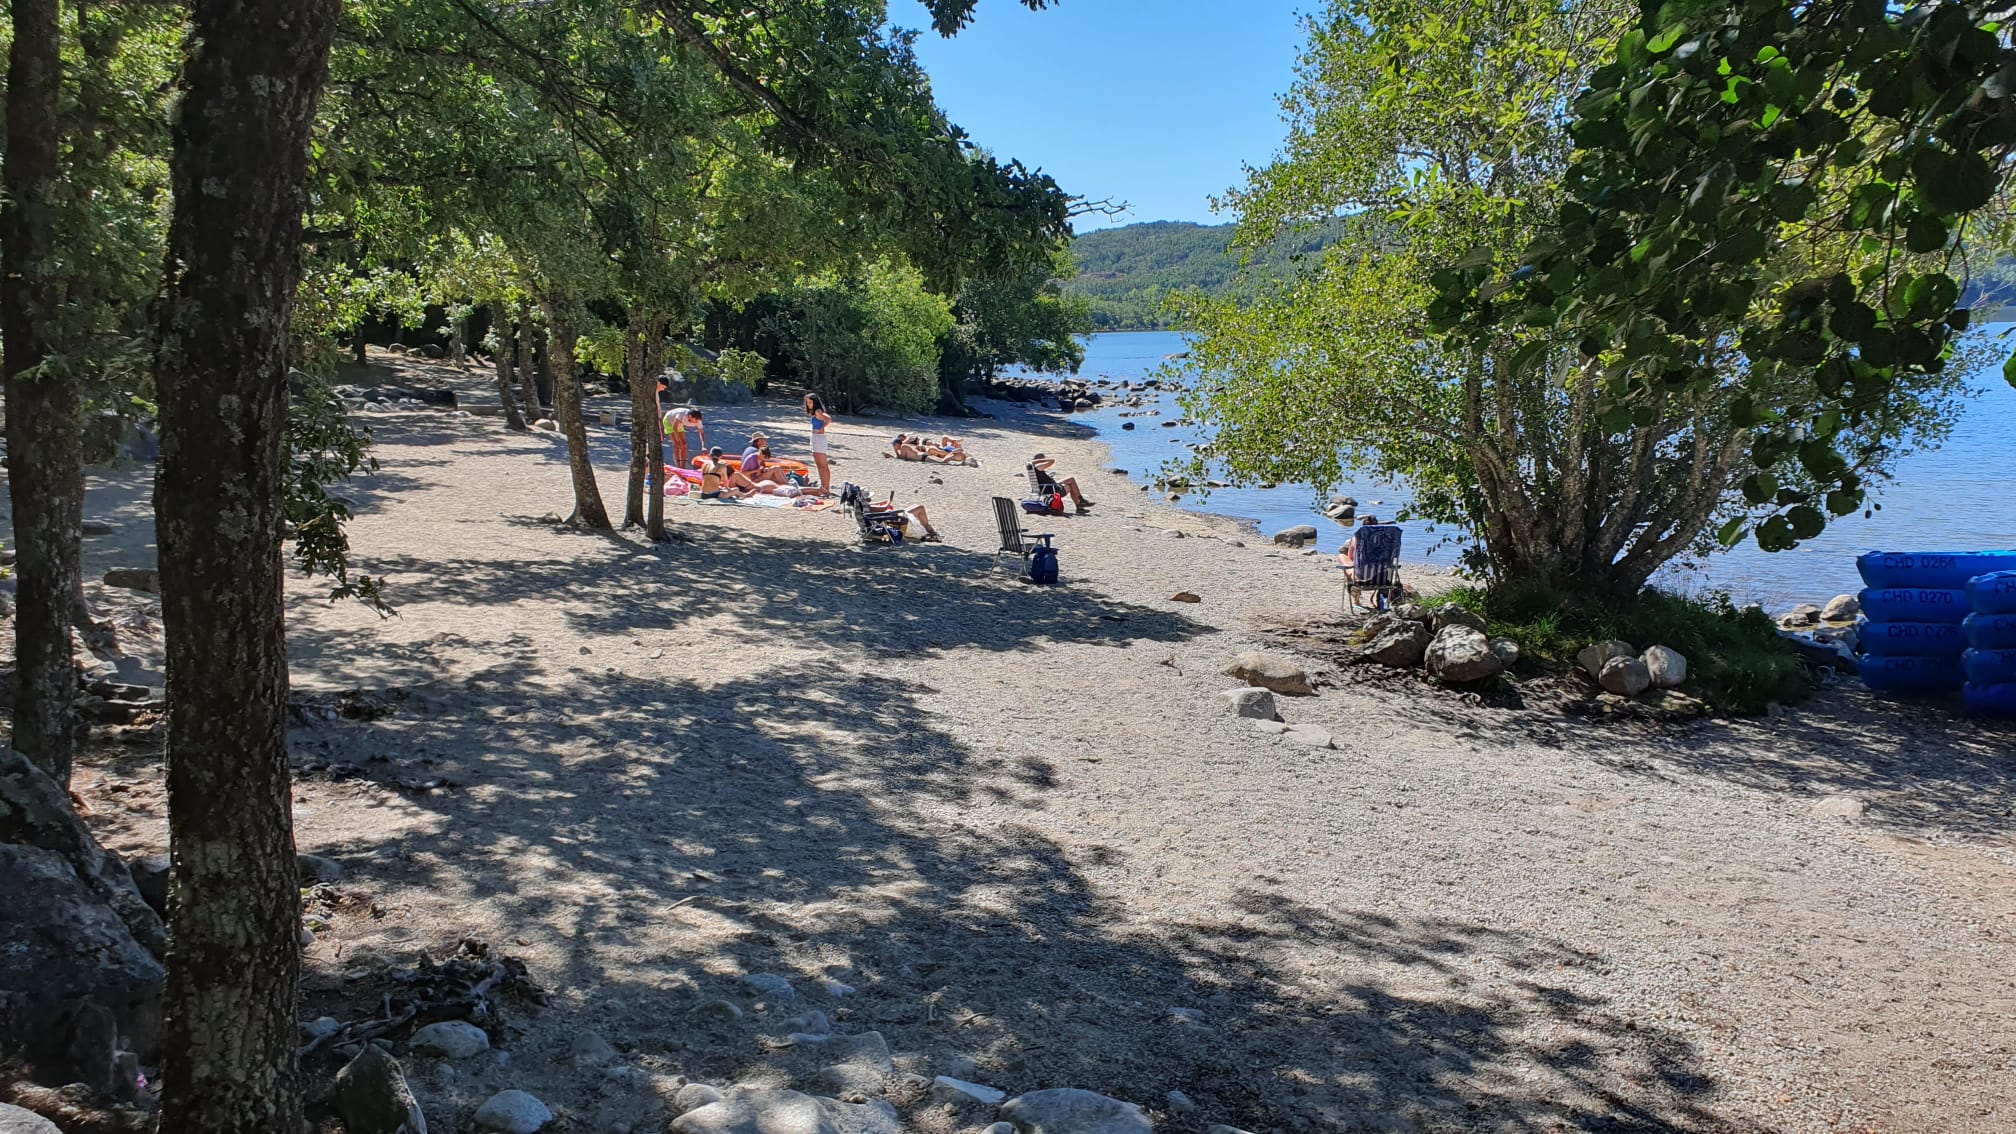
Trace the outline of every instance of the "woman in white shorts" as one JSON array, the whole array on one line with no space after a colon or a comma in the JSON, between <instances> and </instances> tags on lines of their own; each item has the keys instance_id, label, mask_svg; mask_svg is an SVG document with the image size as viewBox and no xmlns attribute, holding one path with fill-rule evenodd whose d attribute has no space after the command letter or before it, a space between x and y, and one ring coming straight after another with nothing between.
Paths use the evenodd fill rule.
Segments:
<instances>
[{"instance_id":1,"label":"woman in white shorts","mask_svg":"<svg viewBox=\"0 0 2016 1134\"><path fill-rule=\"evenodd\" d=\"M828 459L827 427L832 420L819 395L809 392L805 397L804 407L810 423L811 435L811 451L820 482L820 496L831 495L831 477Z\"/></svg>"}]
</instances>

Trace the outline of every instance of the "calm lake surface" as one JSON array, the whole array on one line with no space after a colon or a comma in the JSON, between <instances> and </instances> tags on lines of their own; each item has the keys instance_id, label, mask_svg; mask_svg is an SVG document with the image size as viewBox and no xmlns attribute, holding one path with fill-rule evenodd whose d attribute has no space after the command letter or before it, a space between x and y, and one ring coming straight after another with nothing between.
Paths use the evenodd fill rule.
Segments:
<instances>
[{"instance_id":1,"label":"calm lake surface","mask_svg":"<svg viewBox=\"0 0 2016 1134\"><path fill-rule=\"evenodd\" d=\"M1998 367L1972 380L1977 393L1947 442L1940 449L1916 454L1899 463L1894 480L1877 487L1873 499L1885 509L1867 520L1858 515L1837 521L1821 537L1789 552L1765 553L1749 542L1692 570L1670 569L1663 583L1687 591L1726 590L1740 602L1760 602L1772 609L1861 589L1852 559L1865 550L2016 549L2016 391L2002 380ZM1345 530L1319 513L1317 494L1307 485L1284 485L1271 489L1225 489L1185 497L1184 508L1255 522L1265 534L1302 523L1314 523L1324 552L1335 552ZM1146 480L1166 463L1190 455L1184 445L1207 437L1209 428L1160 428L1158 417L1121 418L1118 406L1072 416L1095 429L1111 450L1113 465ZM1092 334L1080 377L1137 380L1153 376L1169 357L1188 349L1184 336L1171 332ZM1437 531L1418 521L1406 524L1405 559L1453 567L1459 552L1448 529ZM1405 489L1392 483L1353 479L1333 489L1358 498L1361 511L1387 516L1412 502ZM1166 418L1179 415L1172 396L1164 395L1151 404ZM1137 423L1132 432L1121 429L1123 420Z\"/></svg>"}]
</instances>

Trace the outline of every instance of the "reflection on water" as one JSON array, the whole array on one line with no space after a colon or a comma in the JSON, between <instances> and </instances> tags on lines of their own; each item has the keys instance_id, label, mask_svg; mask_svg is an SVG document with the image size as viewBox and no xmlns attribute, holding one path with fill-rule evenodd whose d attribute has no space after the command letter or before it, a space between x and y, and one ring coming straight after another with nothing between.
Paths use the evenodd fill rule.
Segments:
<instances>
[{"instance_id":1,"label":"reflection on water","mask_svg":"<svg viewBox=\"0 0 2016 1134\"><path fill-rule=\"evenodd\" d=\"M1900 461L1894 481L1879 487L1874 498L1884 509L1868 519L1858 515L1837 521L1823 536L1791 552L1766 553L1749 543L1697 567L1670 569L1664 582L1686 590L1726 589L1740 601L1758 601L1772 608L1861 589L1852 560L1865 549L1940 550L2016 547L2016 393L2001 379L1999 368L1974 380L1978 394L1944 446ZM1160 421L1179 415L1172 398L1163 394L1149 405L1161 415L1123 418L1115 406L1073 416L1094 428L1112 451L1114 464L1145 480L1167 463L1190 454L1184 446L1201 438L1194 427L1161 428ZM1322 550L1334 553L1345 530L1319 513L1317 494L1304 484L1270 488L1224 489L1186 496L1181 506L1256 522L1265 534L1304 523L1316 525ZM1165 331L1091 335L1080 377L1137 380L1152 376L1168 357L1187 349L1183 336ZM1460 534L1415 521L1406 525L1405 556L1409 561L1454 566ZM1387 517L1412 501L1403 487L1385 482L1353 479L1334 490L1358 498L1361 510ZM1122 430L1123 420L1136 422L1135 430Z\"/></svg>"}]
</instances>

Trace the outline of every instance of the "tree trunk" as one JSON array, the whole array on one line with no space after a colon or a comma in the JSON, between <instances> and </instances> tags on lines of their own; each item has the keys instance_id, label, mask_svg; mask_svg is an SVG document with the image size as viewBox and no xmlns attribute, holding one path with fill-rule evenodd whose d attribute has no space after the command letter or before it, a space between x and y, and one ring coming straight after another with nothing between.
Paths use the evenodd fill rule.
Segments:
<instances>
[{"instance_id":1,"label":"tree trunk","mask_svg":"<svg viewBox=\"0 0 2016 1134\"><path fill-rule=\"evenodd\" d=\"M666 320L662 318L647 319L644 353L644 366L651 395L651 417L647 448L649 467L654 470L654 478L664 478L665 456L662 417L663 410L656 392L656 377L664 370L666 358ZM661 482L648 500L646 530L647 538L662 542L669 538L665 527L664 486Z\"/></svg>"},{"instance_id":2,"label":"tree trunk","mask_svg":"<svg viewBox=\"0 0 2016 1134\"><path fill-rule=\"evenodd\" d=\"M558 412L558 384L550 349L551 345L547 329L536 324L531 327L532 361L536 384L542 403ZM572 363L571 356L568 362L571 373Z\"/></svg>"},{"instance_id":3,"label":"tree trunk","mask_svg":"<svg viewBox=\"0 0 2016 1134\"><path fill-rule=\"evenodd\" d=\"M210 1134L295 1134L302 1126L296 1059L300 913L292 831L286 734L282 530L288 324L300 272L299 243L309 140L340 0L194 0L181 107L173 129L173 212L155 352L163 440L156 504L168 686L167 786L172 866L169 975L165 999L162 1129Z\"/></svg>"},{"instance_id":4,"label":"tree trunk","mask_svg":"<svg viewBox=\"0 0 2016 1134\"><path fill-rule=\"evenodd\" d=\"M55 200L60 181L58 127L62 83L58 0L13 0L4 164L5 222L0 244L5 280L0 282L0 335L3 339L9 481L17 545L16 686L12 744L63 785L68 785L78 734L74 706L78 681L71 633L81 587L80 551L83 492L80 407L75 382L65 375L40 377L34 373L59 347L43 337L57 319L63 297L55 246Z\"/></svg>"},{"instance_id":5,"label":"tree trunk","mask_svg":"<svg viewBox=\"0 0 2016 1134\"><path fill-rule=\"evenodd\" d=\"M353 334L352 343L353 358L355 363L361 366L367 364L367 345L364 330L364 326L361 322Z\"/></svg>"},{"instance_id":6,"label":"tree trunk","mask_svg":"<svg viewBox=\"0 0 2016 1134\"><path fill-rule=\"evenodd\" d=\"M582 396L575 370L573 352L576 334L561 305L553 301L544 301L549 327L549 357L554 369L555 407L561 429L566 438L575 496L575 509L570 522L598 530L608 530L612 527L599 492L583 419Z\"/></svg>"},{"instance_id":7,"label":"tree trunk","mask_svg":"<svg viewBox=\"0 0 2016 1134\"><path fill-rule=\"evenodd\" d=\"M630 306L624 364L632 400L631 456L626 492L624 528L646 526L645 501L648 478L652 490L662 494L664 474L661 466L650 465L651 435L657 428L655 376L646 374L646 350L649 316L642 303L634 303Z\"/></svg>"},{"instance_id":8,"label":"tree trunk","mask_svg":"<svg viewBox=\"0 0 2016 1134\"><path fill-rule=\"evenodd\" d=\"M454 366L461 367L467 366L466 331L471 316L457 316L450 314L451 335L448 350L449 360Z\"/></svg>"},{"instance_id":9,"label":"tree trunk","mask_svg":"<svg viewBox=\"0 0 2016 1134\"><path fill-rule=\"evenodd\" d=\"M499 336L499 344L493 358L502 409L508 429L519 432L528 432L529 424L521 412L513 382L513 369L511 343L505 336L506 324L501 306L493 311L493 321Z\"/></svg>"},{"instance_id":10,"label":"tree trunk","mask_svg":"<svg viewBox=\"0 0 2016 1134\"><path fill-rule=\"evenodd\" d=\"M534 336L529 301L520 301L514 338L518 377L527 420L533 422L545 417L538 391L534 358Z\"/></svg>"}]
</instances>

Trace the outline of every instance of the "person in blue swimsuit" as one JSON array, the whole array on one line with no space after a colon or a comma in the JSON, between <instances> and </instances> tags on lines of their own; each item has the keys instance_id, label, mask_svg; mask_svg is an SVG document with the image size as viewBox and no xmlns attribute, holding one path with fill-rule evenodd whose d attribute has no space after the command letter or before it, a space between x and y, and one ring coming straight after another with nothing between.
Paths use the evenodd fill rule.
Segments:
<instances>
[{"instance_id":1,"label":"person in blue swimsuit","mask_svg":"<svg viewBox=\"0 0 2016 1134\"><path fill-rule=\"evenodd\" d=\"M809 420L811 432L811 450L820 482L820 496L831 495L831 477L828 459L827 427L832 419L819 395L815 393L808 393L804 400L804 408Z\"/></svg>"}]
</instances>

